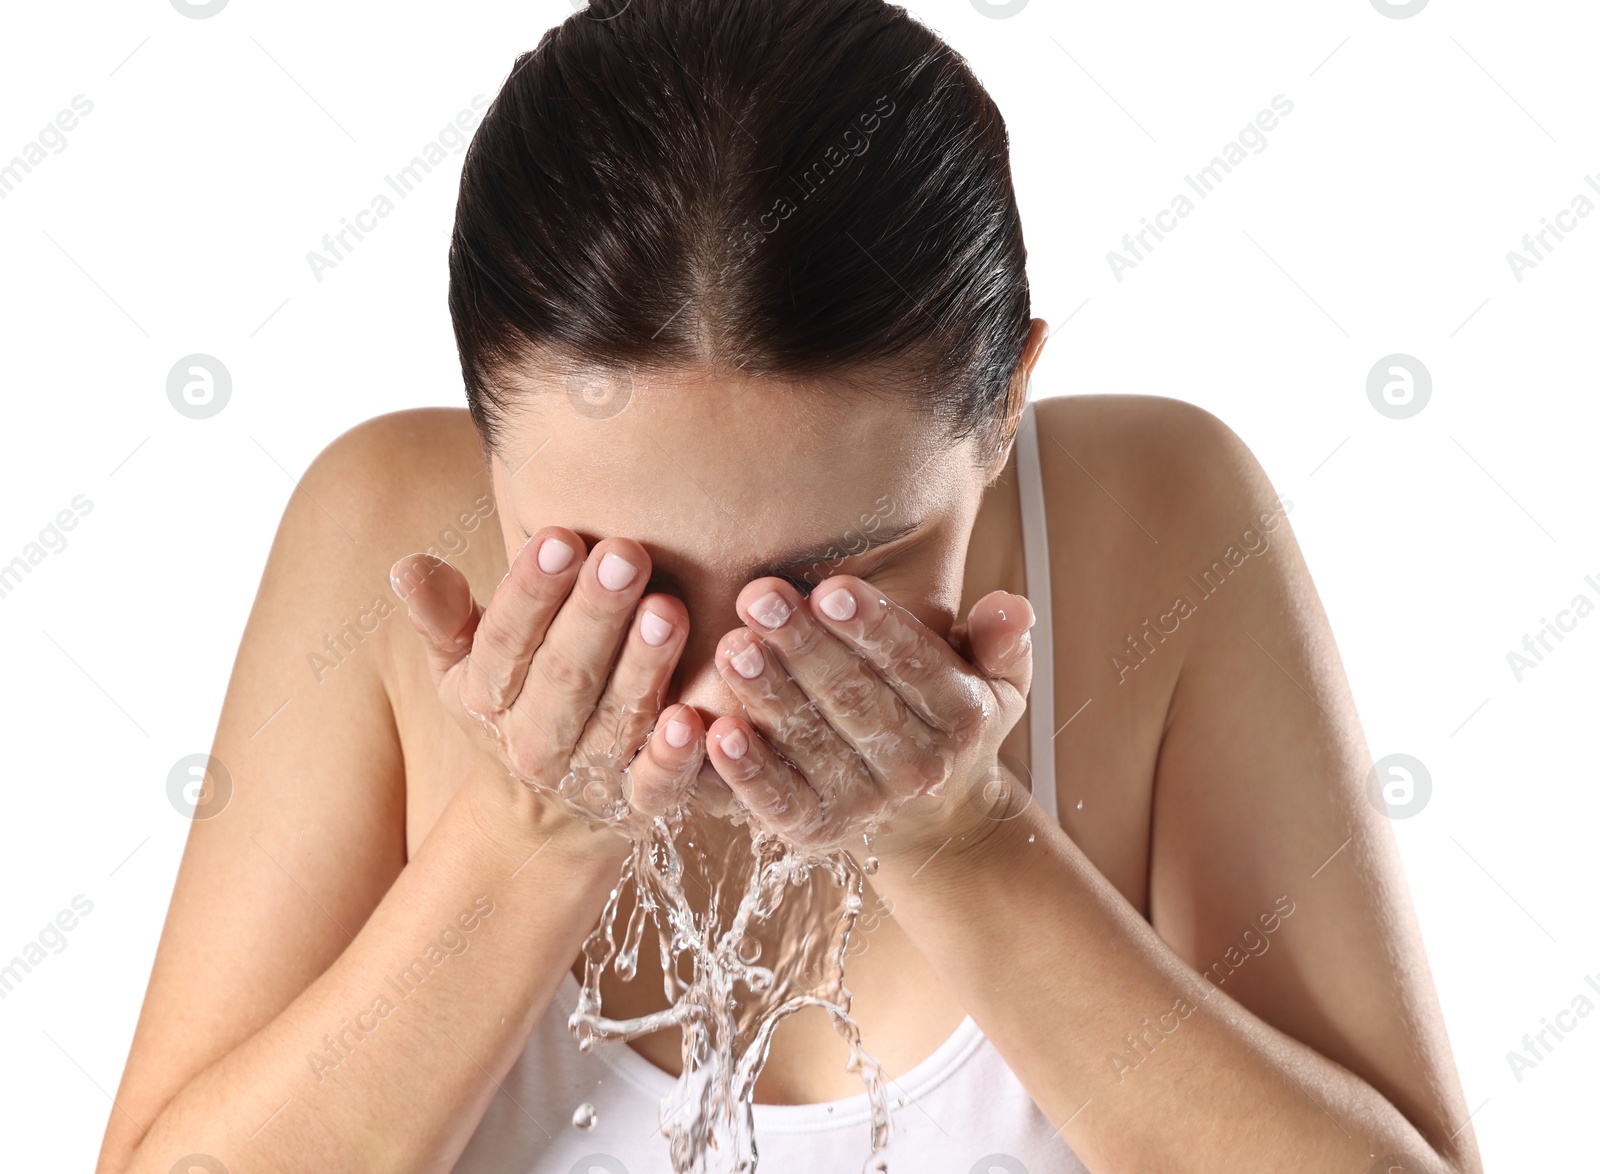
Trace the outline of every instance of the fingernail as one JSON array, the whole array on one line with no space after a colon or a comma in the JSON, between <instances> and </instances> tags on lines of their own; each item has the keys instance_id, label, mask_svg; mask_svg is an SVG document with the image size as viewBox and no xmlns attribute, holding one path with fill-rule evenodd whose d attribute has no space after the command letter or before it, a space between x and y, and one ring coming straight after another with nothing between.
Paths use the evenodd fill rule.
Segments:
<instances>
[{"instance_id":1,"label":"fingernail","mask_svg":"<svg viewBox=\"0 0 1600 1174\"><path fill-rule=\"evenodd\" d=\"M665 730L664 737L669 746L680 749L687 745L691 736L691 730L689 725L681 721L673 720L668 723Z\"/></svg>"},{"instance_id":2,"label":"fingernail","mask_svg":"<svg viewBox=\"0 0 1600 1174\"><path fill-rule=\"evenodd\" d=\"M853 596L847 589L839 588L831 592L821 600L820 605L825 615L837 621L848 620L856 614L856 602Z\"/></svg>"},{"instance_id":3,"label":"fingernail","mask_svg":"<svg viewBox=\"0 0 1600 1174\"><path fill-rule=\"evenodd\" d=\"M1031 629L1036 621L1036 614L1030 602L1024 597L1007 593L1012 600L1016 600L1020 607L1013 610L1025 613L1027 618L1024 631ZM1007 620L1007 612L1004 608L998 612L1000 620Z\"/></svg>"},{"instance_id":4,"label":"fingernail","mask_svg":"<svg viewBox=\"0 0 1600 1174\"><path fill-rule=\"evenodd\" d=\"M776 629L782 626L794 611L784 596L774 591L764 595L748 608L753 619L767 629Z\"/></svg>"},{"instance_id":5,"label":"fingernail","mask_svg":"<svg viewBox=\"0 0 1600 1174\"><path fill-rule=\"evenodd\" d=\"M752 643L742 651L730 658L730 663L740 675L746 679L753 679L761 673L764 667L764 657L759 647Z\"/></svg>"},{"instance_id":6,"label":"fingernail","mask_svg":"<svg viewBox=\"0 0 1600 1174\"><path fill-rule=\"evenodd\" d=\"M622 591L633 581L637 574L637 568L615 554L608 553L602 560L598 569L598 577L602 585L611 591Z\"/></svg>"},{"instance_id":7,"label":"fingernail","mask_svg":"<svg viewBox=\"0 0 1600 1174\"><path fill-rule=\"evenodd\" d=\"M749 747L748 739L741 730L736 729L731 733L723 736L720 741L722 751L726 757L736 760L742 759Z\"/></svg>"},{"instance_id":8,"label":"fingernail","mask_svg":"<svg viewBox=\"0 0 1600 1174\"><path fill-rule=\"evenodd\" d=\"M575 554L573 548L558 538L551 537L544 540L538 551L537 558L541 570L548 574L557 574L569 566Z\"/></svg>"},{"instance_id":9,"label":"fingernail","mask_svg":"<svg viewBox=\"0 0 1600 1174\"><path fill-rule=\"evenodd\" d=\"M641 635L647 645L659 647L669 639L673 631L673 624L647 608L641 621Z\"/></svg>"}]
</instances>

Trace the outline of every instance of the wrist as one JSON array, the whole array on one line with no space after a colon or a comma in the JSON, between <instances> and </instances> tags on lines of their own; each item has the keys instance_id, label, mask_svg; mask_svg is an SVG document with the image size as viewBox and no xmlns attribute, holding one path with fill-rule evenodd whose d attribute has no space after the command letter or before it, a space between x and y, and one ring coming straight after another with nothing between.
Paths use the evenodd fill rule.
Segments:
<instances>
[{"instance_id":1,"label":"wrist","mask_svg":"<svg viewBox=\"0 0 1600 1174\"><path fill-rule=\"evenodd\" d=\"M612 874L629 851L628 841L615 830L586 821L566 811L534 789L508 777L491 777L493 771L473 775L461 788L454 801L463 807L468 829L482 850L506 860L515 870L535 854L553 854L571 867L585 869L591 866Z\"/></svg>"},{"instance_id":2,"label":"wrist","mask_svg":"<svg viewBox=\"0 0 1600 1174\"><path fill-rule=\"evenodd\" d=\"M878 876L887 884L914 883L921 886L952 878L958 881L1011 856L1037 832L1036 821L1043 816L1042 808L1021 788L1019 802L1012 800L997 803L965 796L953 796L942 818L880 843Z\"/></svg>"}]
</instances>

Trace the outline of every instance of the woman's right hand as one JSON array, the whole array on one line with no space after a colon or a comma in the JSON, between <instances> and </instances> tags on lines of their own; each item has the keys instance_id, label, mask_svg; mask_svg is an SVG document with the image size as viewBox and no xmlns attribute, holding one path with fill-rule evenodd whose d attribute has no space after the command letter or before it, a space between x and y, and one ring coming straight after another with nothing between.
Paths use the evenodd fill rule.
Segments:
<instances>
[{"instance_id":1,"label":"woman's right hand","mask_svg":"<svg viewBox=\"0 0 1600 1174\"><path fill-rule=\"evenodd\" d=\"M659 705L688 637L688 616L682 602L663 593L640 598L650 575L650 559L641 545L628 539L604 539L590 552L571 530L551 526L533 533L484 608L476 604L465 576L442 560L419 553L395 562L390 579L425 647L429 668L441 700L485 752L516 779L570 815L627 832L677 808L695 788L704 753L704 727L695 709L678 703L662 711Z\"/></svg>"}]
</instances>

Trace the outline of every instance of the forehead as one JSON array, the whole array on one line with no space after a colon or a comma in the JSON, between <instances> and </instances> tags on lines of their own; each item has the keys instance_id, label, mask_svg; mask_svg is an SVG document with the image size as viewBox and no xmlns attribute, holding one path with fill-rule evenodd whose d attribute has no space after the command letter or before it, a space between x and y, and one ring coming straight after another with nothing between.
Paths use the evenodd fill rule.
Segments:
<instances>
[{"instance_id":1,"label":"forehead","mask_svg":"<svg viewBox=\"0 0 1600 1174\"><path fill-rule=\"evenodd\" d=\"M953 445L932 416L902 396L831 381L791 382L704 373L636 373L630 377L583 372L531 381L515 418L501 430L498 479L517 528L524 533L555 523L595 537L624 536L709 566L740 568L811 541L826 544L890 508L900 517L918 518L951 505L969 491L974 474L966 445Z\"/></svg>"}]
</instances>

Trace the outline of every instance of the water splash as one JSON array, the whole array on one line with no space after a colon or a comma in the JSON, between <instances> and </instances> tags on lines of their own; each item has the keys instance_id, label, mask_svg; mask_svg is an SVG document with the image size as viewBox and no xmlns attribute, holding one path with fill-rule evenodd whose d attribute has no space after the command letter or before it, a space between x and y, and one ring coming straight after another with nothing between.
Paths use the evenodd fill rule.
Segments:
<instances>
[{"instance_id":1,"label":"water splash","mask_svg":"<svg viewBox=\"0 0 1600 1174\"><path fill-rule=\"evenodd\" d=\"M885 1075L863 1045L844 980L844 962L862 907L863 869L843 850L814 858L759 830L750 833L747 861L719 859L714 869L703 847L693 855L710 900L698 913L686 896L686 866L678 847L683 832L686 816L681 812L636 830L622 872L584 949L584 978L578 1004L568 1023L583 1050L672 1028L682 1031L682 1076L661 1107L661 1121L676 1174L754 1174L759 1158L753 1119L754 1092L779 1024L807 1007L825 1011L849 1049L848 1069L861 1077L870 1103L869 1160L886 1149L891 1123ZM608 964L625 982L634 979L647 925L655 927L668 1008L632 1019L609 1019L602 1011L600 981ZM768 925L784 902L789 903L771 965L759 965L764 949L753 933ZM619 944L615 932L624 899L633 901ZM739 893L736 906L724 893Z\"/></svg>"}]
</instances>

